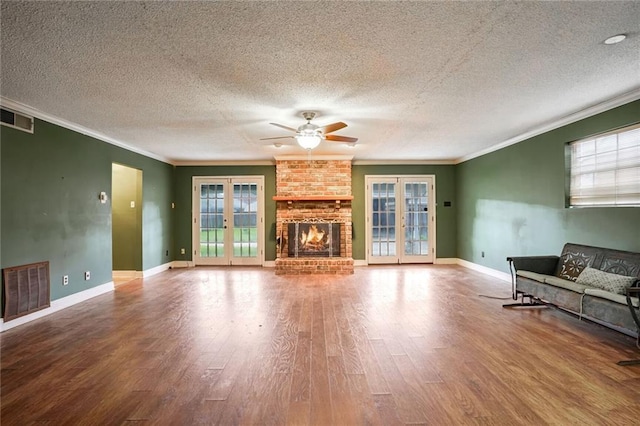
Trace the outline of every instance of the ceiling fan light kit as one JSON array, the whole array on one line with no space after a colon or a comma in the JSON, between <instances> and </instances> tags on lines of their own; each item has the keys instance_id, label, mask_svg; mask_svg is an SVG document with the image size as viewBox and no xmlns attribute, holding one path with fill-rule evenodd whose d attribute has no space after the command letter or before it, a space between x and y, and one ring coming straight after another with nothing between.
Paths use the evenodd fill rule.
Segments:
<instances>
[{"instance_id":1,"label":"ceiling fan light kit","mask_svg":"<svg viewBox=\"0 0 640 426\"><path fill-rule=\"evenodd\" d=\"M301 135L296 135L296 139L299 145L303 148L309 150L316 148L320 143L322 139L321 135L315 134L299 134Z\"/></svg>"},{"instance_id":2,"label":"ceiling fan light kit","mask_svg":"<svg viewBox=\"0 0 640 426\"><path fill-rule=\"evenodd\" d=\"M328 134L341 129L347 127L347 124L340 122L333 123L322 127L311 123L311 120L315 117L316 113L311 111L306 111L301 114L308 121L296 129L276 123L269 123L273 125L296 133L295 136L287 136L264 138L260 140L268 140L288 138L294 137L299 145L306 150L310 151L318 146L322 140L326 140L336 142L344 142L353 147L358 139L352 137L333 135Z\"/></svg>"}]
</instances>

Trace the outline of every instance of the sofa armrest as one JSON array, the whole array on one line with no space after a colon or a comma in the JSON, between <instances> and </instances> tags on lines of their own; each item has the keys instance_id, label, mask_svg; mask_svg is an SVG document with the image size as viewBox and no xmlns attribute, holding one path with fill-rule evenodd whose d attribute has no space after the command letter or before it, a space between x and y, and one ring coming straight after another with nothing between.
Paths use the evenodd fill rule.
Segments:
<instances>
[{"instance_id":1,"label":"sofa armrest","mask_svg":"<svg viewBox=\"0 0 640 426\"><path fill-rule=\"evenodd\" d=\"M549 256L528 256L514 257L516 256L507 257L507 261L511 263L517 272L519 269L546 275L553 275L556 269L559 260L559 256L551 255Z\"/></svg>"}]
</instances>

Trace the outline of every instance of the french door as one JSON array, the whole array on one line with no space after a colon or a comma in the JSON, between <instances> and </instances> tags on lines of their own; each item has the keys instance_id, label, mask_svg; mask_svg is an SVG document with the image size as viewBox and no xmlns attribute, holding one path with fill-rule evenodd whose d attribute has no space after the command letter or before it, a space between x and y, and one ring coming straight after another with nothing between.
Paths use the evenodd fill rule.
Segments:
<instances>
[{"instance_id":1,"label":"french door","mask_svg":"<svg viewBox=\"0 0 640 426\"><path fill-rule=\"evenodd\" d=\"M434 176L366 176L367 228L366 238L368 263L433 263L435 256L435 195Z\"/></svg>"},{"instance_id":2,"label":"french door","mask_svg":"<svg viewBox=\"0 0 640 426\"><path fill-rule=\"evenodd\" d=\"M262 265L264 261L264 176L250 176L248 177L233 177L217 178L209 177L193 177L193 260L196 265Z\"/></svg>"}]
</instances>

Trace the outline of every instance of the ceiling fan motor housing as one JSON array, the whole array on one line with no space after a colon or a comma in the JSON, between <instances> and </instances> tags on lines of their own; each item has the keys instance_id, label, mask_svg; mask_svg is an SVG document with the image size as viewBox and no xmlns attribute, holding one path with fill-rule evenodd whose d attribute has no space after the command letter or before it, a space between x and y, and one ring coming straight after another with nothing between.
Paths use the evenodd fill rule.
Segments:
<instances>
[{"instance_id":1,"label":"ceiling fan motor housing","mask_svg":"<svg viewBox=\"0 0 640 426\"><path fill-rule=\"evenodd\" d=\"M310 121L315 117L316 113L312 111L304 111L303 113L302 111L302 116L308 121Z\"/></svg>"},{"instance_id":2,"label":"ceiling fan motor housing","mask_svg":"<svg viewBox=\"0 0 640 426\"><path fill-rule=\"evenodd\" d=\"M322 131L318 130L319 126L310 123L306 123L306 124L299 126L297 130L299 134L307 134L311 135L316 134L322 134Z\"/></svg>"}]
</instances>

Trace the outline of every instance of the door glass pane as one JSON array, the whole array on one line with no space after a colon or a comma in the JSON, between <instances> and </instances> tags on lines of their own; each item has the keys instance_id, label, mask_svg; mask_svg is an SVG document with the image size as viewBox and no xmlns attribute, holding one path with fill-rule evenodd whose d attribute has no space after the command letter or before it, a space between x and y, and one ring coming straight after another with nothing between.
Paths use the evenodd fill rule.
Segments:
<instances>
[{"instance_id":1,"label":"door glass pane","mask_svg":"<svg viewBox=\"0 0 640 426\"><path fill-rule=\"evenodd\" d=\"M395 183L372 183L372 240L371 254L374 256L396 256L396 251L395 214L396 213L395 196Z\"/></svg>"},{"instance_id":2,"label":"door glass pane","mask_svg":"<svg viewBox=\"0 0 640 426\"><path fill-rule=\"evenodd\" d=\"M419 182L406 182L404 188L404 202L405 216L404 241L404 255L428 255L428 184Z\"/></svg>"},{"instance_id":3,"label":"door glass pane","mask_svg":"<svg viewBox=\"0 0 640 426\"><path fill-rule=\"evenodd\" d=\"M200 257L220 257L224 256L224 223L223 219L224 197L224 192L223 185L219 184L201 184L200 199Z\"/></svg>"},{"instance_id":4,"label":"door glass pane","mask_svg":"<svg viewBox=\"0 0 640 426\"><path fill-rule=\"evenodd\" d=\"M251 183L234 183L233 188L233 257L258 257L258 225L257 221L258 215L258 189L257 184Z\"/></svg>"}]
</instances>

